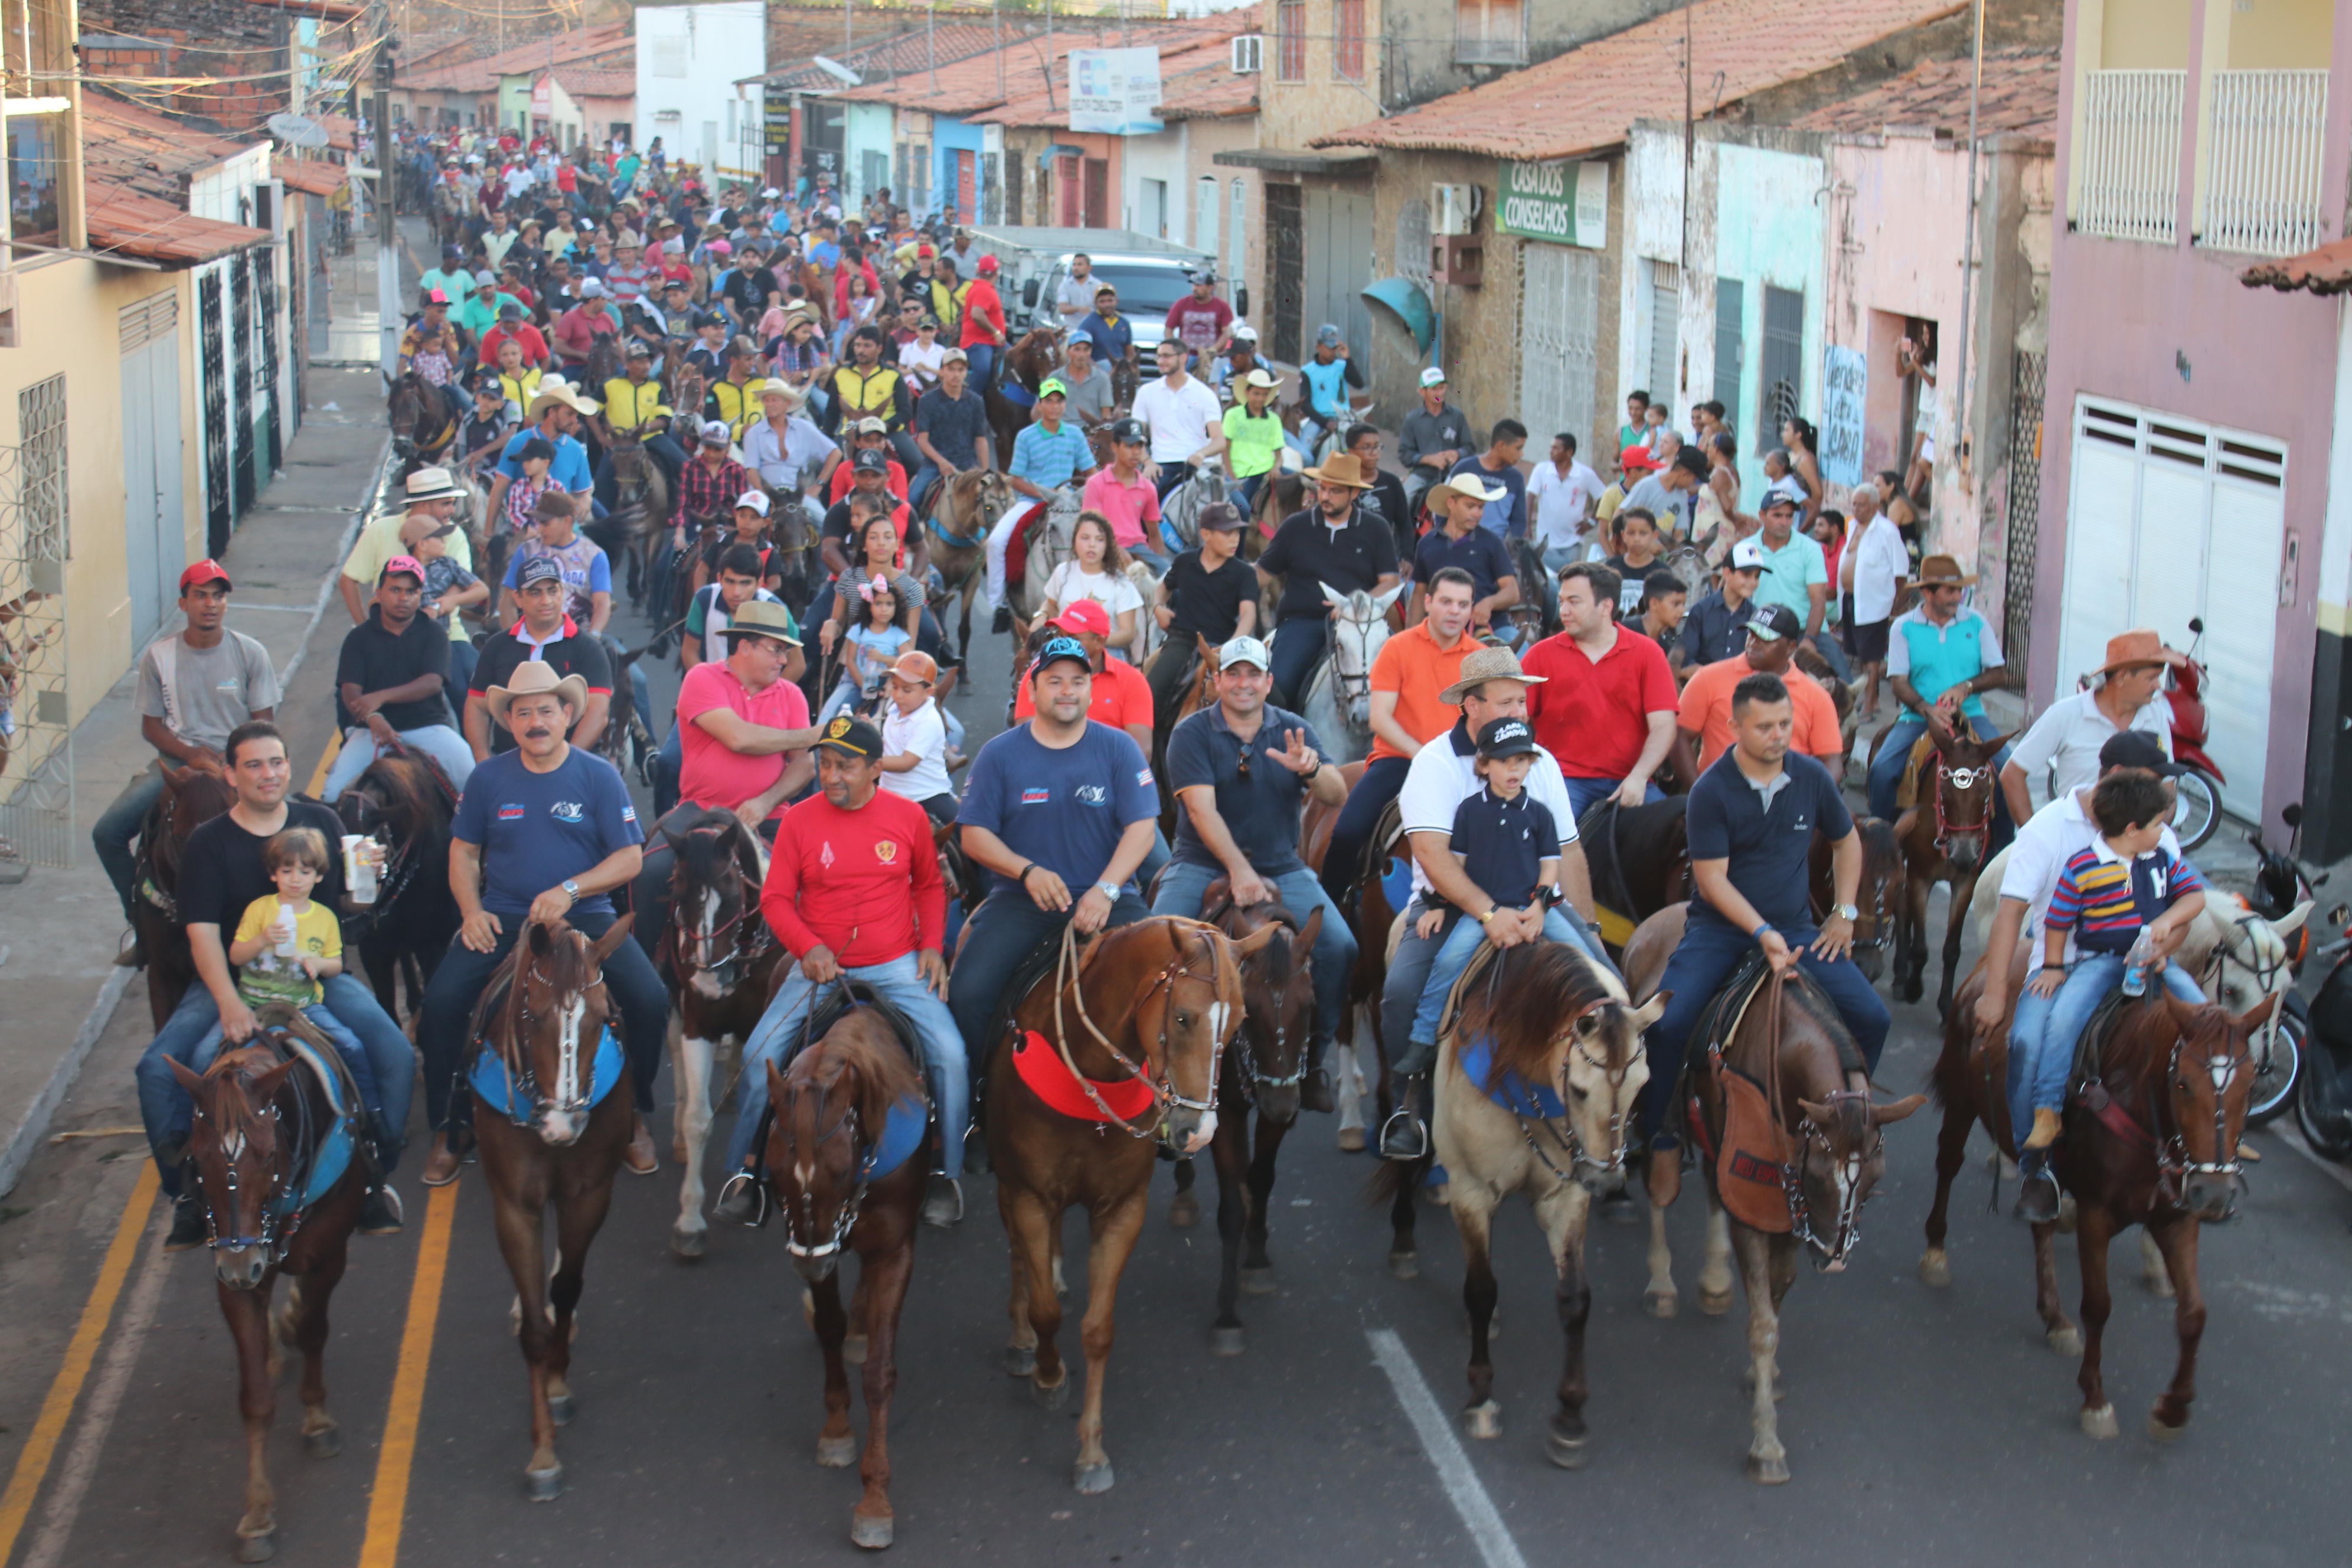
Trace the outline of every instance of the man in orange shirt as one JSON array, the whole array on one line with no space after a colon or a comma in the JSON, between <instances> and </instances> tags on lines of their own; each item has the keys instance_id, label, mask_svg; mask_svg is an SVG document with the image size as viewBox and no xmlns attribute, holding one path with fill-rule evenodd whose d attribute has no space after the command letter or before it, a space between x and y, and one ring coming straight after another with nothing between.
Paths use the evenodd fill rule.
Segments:
<instances>
[{"instance_id":1,"label":"man in orange shirt","mask_svg":"<svg viewBox=\"0 0 2352 1568\"><path fill-rule=\"evenodd\" d=\"M1321 884L1335 904L1343 905L1356 879L1360 861L1383 809L1402 790L1413 757L1426 742L1445 734L1460 718L1459 707L1441 701L1441 694L1457 680L1463 660L1482 646L1467 633L1477 590L1471 574L1457 566L1436 571L1426 584L1423 620L1386 641L1375 659L1370 677L1370 720L1375 739L1363 773L1352 789L1333 830L1320 872Z\"/></svg>"},{"instance_id":2,"label":"man in orange shirt","mask_svg":"<svg viewBox=\"0 0 2352 1568\"><path fill-rule=\"evenodd\" d=\"M1790 668L1802 628L1793 611L1785 605L1770 605L1759 612L1749 623L1747 647L1742 655L1702 667L1689 680L1681 696L1677 723L1683 742L1698 747L1698 770L1704 774L1732 743L1731 698L1734 688L1750 673L1769 673L1784 678L1792 700L1794 723L1790 749L1817 758L1836 776L1843 769L1843 739L1835 708L1826 690L1801 671L1790 676Z\"/></svg>"}]
</instances>

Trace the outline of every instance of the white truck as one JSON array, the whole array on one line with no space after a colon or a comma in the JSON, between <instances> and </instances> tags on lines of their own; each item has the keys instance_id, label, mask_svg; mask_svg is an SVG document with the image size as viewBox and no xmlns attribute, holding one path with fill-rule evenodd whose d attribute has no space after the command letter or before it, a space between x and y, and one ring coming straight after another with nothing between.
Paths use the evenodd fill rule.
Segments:
<instances>
[{"instance_id":1,"label":"white truck","mask_svg":"<svg viewBox=\"0 0 2352 1568\"><path fill-rule=\"evenodd\" d=\"M1210 253L1131 231L1053 226L1010 226L971 229L975 249L997 257L1002 270L998 285L1006 305L1008 325L1018 329L1047 324L1076 325L1057 312L1055 302L1060 284L1069 274L1072 257L1083 252L1090 258L1092 275L1118 289L1121 312L1131 321L1139 367L1147 377L1157 374L1153 351L1164 334L1166 313L1191 288L1190 274L1216 262ZM1246 314L1246 292L1237 285L1228 297L1238 317Z\"/></svg>"}]
</instances>

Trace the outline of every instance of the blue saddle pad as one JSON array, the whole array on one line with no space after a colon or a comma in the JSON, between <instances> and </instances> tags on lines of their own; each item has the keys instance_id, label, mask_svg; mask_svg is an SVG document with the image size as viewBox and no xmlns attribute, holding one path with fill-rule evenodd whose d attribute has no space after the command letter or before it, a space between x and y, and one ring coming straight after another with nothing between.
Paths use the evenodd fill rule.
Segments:
<instances>
[{"instance_id":1,"label":"blue saddle pad","mask_svg":"<svg viewBox=\"0 0 2352 1568\"><path fill-rule=\"evenodd\" d=\"M354 1135L350 1119L339 1118L314 1154L300 1191L282 1193L272 1207L281 1215L310 1208L324 1197L348 1170L354 1150Z\"/></svg>"},{"instance_id":2,"label":"blue saddle pad","mask_svg":"<svg viewBox=\"0 0 2352 1568\"><path fill-rule=\"evenodd\" d=\"M1481 1037L1457 1047L1459 1065L1474 1085L1482 1085L1489 1100L1522 1117L1549 1120L1562 1120L1568 1113L1557 1092L1549 1086L1531 1084L1514 1072L1493 1072L1493 1042L1490 1037Z\"/></svg>"},{"instance_id":3,"label":"blue saddle pad","mask_svg":"<svg viewBox=\"0 0 2352 1568\"><path fill-rule=\"evenodd\" d=\"M521 1101L499 1055L482 1043L467 1079L483 1102L495 1107L513 1120L528 1120L534 1108ZM603 1031L594 1052L588 1103L592 1109L600 1103L618 1080L624 1062L622 1047L608 1024Z\"/></svg>"},{"instance_id":4,"label":"blue saddle pad","mask_svg":"<svg viewBox=\"0 0 2352 1568\"><path fill-rule=\"evenodd\" d=\"M869 1181L893 1174L921 1145L929 1122L929 1110L919 1098L911 1097L894 1103L888 1113L883 1136L870 1152L866 1175Z\"/></svg>"},{"instance_id":5,"label":"blue saddle pad","mask_svg":"<svg viewBox=\"0 0 2352 1568\"><path fill-rule=\"evenodd\" d=\"M1017 379L1008 379L997 384L996 390L1010 403L1018 407L1026 408L1034 407L1037 395Z\"/></svg>"}]
</instances>

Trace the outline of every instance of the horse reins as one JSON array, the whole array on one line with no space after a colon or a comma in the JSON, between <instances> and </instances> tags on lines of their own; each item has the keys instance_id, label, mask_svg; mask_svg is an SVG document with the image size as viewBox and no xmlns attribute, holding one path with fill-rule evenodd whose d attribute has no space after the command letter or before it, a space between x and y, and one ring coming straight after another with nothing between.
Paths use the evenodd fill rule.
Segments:
<instances>
[{"instance_id":1,"label":"horse reins","mask_svg":"<svg viewBox=\"0 0 2352 1568\"><path fill-rule=\"evenodd\" d=\"M1979 837L1988 846L1994 811L1989 803L1979 821L1954 826L1947 810L1944 784L1947 781L1964 798L1982 781L1989 782L1992 773L1990 763L1974 768L1952 768L1938 749L1935 753L1937 782L1935 796L1937 832L1935 845L1939 853L1948 858L1950 842L1957 836Z\"/></svg>"},{"instance_id":2,"label":"horse reins","mask_svg":"<svg viewBox=\"0 0 2352 1568\"><path fill-rule=\"evenodd\" d=\"M1207 1098L1196 1100L1179 1094L1170 1073L1156 1077L1150 1071L1148 1051L1144 1064L1130 1059L1096 1024L1086 1008L1074 922L1065 924L1056 962L1054 1001L1055 1043L1064 1065L1105 1121L1137 1139L1155 1136L1163 1114L1172 1107L1213 1115L1223 1045L1221 1030L1213 1037ZM1088 1034L1133 1080L1142 1082L1151 1096L1150 1114L1139 1127L1113 1111L1091 1079L1078 1069L1070 1050L1063 1010L1066 991ZM1208 985L1223 998L1223 959L1212 942L1212 974L1203 977L1192 969L1181 951L1136 997L1132 1008L1138 1015L1156 993L1171 989L1178 975ZM1158 1036L1163 1058L1169 1053L1164 1006ZM1214 929L1198 921L1186 922L1215 935Z\"/></svg>"},{"instance_id":3,"label":"horse reins","mask_svg":"<svg viewBox=\"0 0 2352 1568\"><path fill-rule=\"evenodd\" d=\"M1869 1155L1865 1148L1848 1153L1840 1166L1824 1128L1807 1111L1794 1129L1780 1123L1783 1133L1795 1136L1798 1157L1780 1164L1781 1185L1790 1221L1790 1235L1815 1254L1817 1272L1839 1267L1860 1240L1861 1175ZM1830 1241L1825 1243L1813 1226L1810 1204L1803 1193L1803 1177L1810 1167L1816 1147L1829 1159L1840 1195L1836 1223ZM1768 982L1770 993L1767 1016L1767 1100L1776 1119L1785 1114L1781 1104L1780 1059L1783 1034L1783 1004L1789 979L1784 972L1773 972ZM1839 1087L1825 1097L1832 1116L1843 1102L1859 1102L1868 1126L1868 1092Z\"/></svg>"},{"instance_id":4,"label":"horse reins","mask_svg":"<svg viewBox=\"0 0 2352 1568\"><path fill-rule=\"evenodd\" d=\"M682 947L690 944L695 950L693 961L698 969L709 973L723 989L731 987L740 973L747 973L776 941L764 919L746 921L745 916L756 907L757 900L739 891L737 910L724 921L699 933L687 924L688 913L683 900L674 900L670 919ZM730 930L737 933L725 956L713 963L709 955ZM730 864L741 882L742 869L730 855Z\"/></svg>"},{"instance_id":5,"label":"horse reins","mask_svg":"<svg viewBox=\"0 0 2352 1568\"><path fill-rule=\"evenodd\" d=\"M835 1216L829 1237L824 1243L803 1245L797 1233L803 1221L812 1236L816 1232L814 1194L805 1184L800 1190L794 1214L787 1223L785 1243L788 1252L797 1258L817 1259L838 1256L859 1218L872 1171L878 1161L881 1141L878 1134L871 1143L861 1140L856 1108L854 1100L814 1142L818 1150L846 1130L850 1137L856 1169L851 1188ZM784 1123L805 1085L787 1084L787 1103L774 1111L779 1124ZM816 1119L821 1125L828 1094L824 1085L817 1085Z\"/></svg>"},{"instance_id":6,"label":"horse reins","mask_svg":"<svg viewBox=\"0 0 2352 1568\"><path fill-rule=\"evenodd\" d=\"M288 1184L283 1152L284 1119L274 1098L264 1107L254 1109L256 1118L267 1114L274 1129L268 1158L269 1181L263 1193L258 1237L221 1237L217 1215L209 1201L205 1205L208 1247L215 1250L262 1249L273 1268L283 1260L308 1214L308 1206L297 1205L284 1211L284 1226L280 1228L279 1195ZM311 1120L308 1097L298 1090L295 1095L298 1122L297 1139L306 1150L310 1146ZM229 1206L234 1217L239 1190L236 1156L224 1151L224 1177ZM202 1104L193 1106L193 1115L205 1120Z\"/></svg>"},{"instance_id":7,"label":"horse reins","mask_svg":"<svg viewBox=\"0 0 2352 1568\"><path fill-rule=\"evenodd\" d=\"M2151 1212L2161 1204L2176 1208L2185 1207L2186 1180L2193 1174L2237 1179L2243 1170L2226 1128L2226 1093L2244 1060L2233 1056L2211 1056L2206 1064L2214 1082L2214 1152L2229 1157L2202 1162L2189 1161L2169 1093L2148 1095L2150 1125L2145 1125L2114 1101L2101 1077L2092 1077L2076 1094L2098 1123L2130 1146L2150 1156L2158 1173L2148 1201ZM2169 1085L2180 1088L2181 1052L2188 1040L2176 1031L2164 1071Z\"/></svg>"}]
</instances>

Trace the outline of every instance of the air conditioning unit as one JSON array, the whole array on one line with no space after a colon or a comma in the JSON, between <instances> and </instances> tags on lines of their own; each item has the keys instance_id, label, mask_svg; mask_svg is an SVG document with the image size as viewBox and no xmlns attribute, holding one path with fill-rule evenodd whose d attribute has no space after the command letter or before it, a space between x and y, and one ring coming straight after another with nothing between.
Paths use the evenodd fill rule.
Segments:
<instances>
[{"instance_id":1,"label":"air conditioning unit","mask_svg":"<svg viewBox=\"0 0 2352 1568\"><path fill-rule=\"evenodd\" d=\"M1434 236L1467 236L1474 232L1475 220L1483 208L1483 190L1478 184L1433 184L1431 203L1432 221L1431 232Z\"/></svg>"},{"instance_id":2,"label":"air conditioning unit","mask_svg":"<svg viewBox=\"0 0 2352 1568\"><path fill-rule=\"evenodd\" d=\"M1263 71L1264 35L1242 35L1231 38L1232 70L1237 74L1257 74Z\"/></svg>"}]
</instances>

